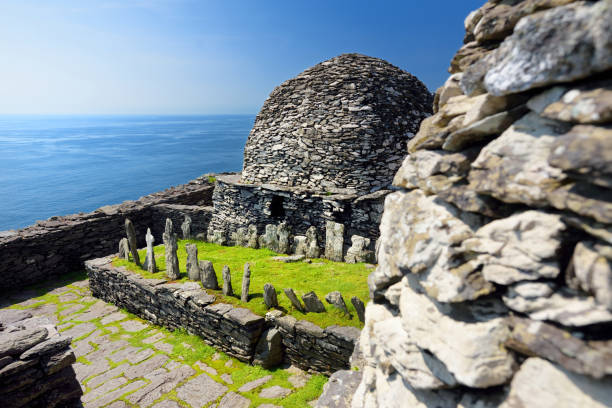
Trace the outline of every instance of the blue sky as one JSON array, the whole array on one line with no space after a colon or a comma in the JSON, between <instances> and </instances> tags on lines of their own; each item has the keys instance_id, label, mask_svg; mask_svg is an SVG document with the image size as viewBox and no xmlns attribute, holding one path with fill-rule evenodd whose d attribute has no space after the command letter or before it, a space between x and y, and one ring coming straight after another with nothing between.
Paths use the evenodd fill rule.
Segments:
<instances>
[{"instance_id":1,"label":"blue sky","mask_svg":"<svg viewBox=\"0 0 612 408\"><path fill-rule=\"evenodd\" d=\"M0 0L0 114L185 114L256 113L274 87L314 64L345 52L356 52L385 59L420 78L432 92L445 81L450 58L461 45L463 34L463 20L470 11L481 6L485 0L388 0L370 1L310 0L209 1L205 0Z\"/></svg>"}]
</instances>

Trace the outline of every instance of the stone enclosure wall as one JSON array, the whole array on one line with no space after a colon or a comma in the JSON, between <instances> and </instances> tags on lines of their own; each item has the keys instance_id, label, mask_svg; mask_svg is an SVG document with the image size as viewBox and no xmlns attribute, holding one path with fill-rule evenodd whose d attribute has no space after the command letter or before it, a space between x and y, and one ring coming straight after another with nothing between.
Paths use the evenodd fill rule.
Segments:
<instances>
[{"instance_id":1,"label":"stone enclosure wall","mask_svg":"<svg viewBox=\"0 0 612 408\"><path fill-rule=\"evenodd\" d=\"M427 118L408 146L409 153L393 182L400 190L387 196L382 220L378 267L369 279L372 301L368 306L360 343L365 359L361 382L352 401L352 407L597 407L612 406L612 188L612 82L612 0L589 1L490 1L467 17L465 44L451 62L451 77L436 94L433 117Z\"/></svg>"},{"instance_id":2,"label":"stone enclosure wall","mask_svg":"<svg viewBox=\"0 0 612 408\"><path fill-rule=\"evenodd\" d=\"M51 218L45 221L39 221L35 225L16 231L5 231L0 238L0 269L3 273L3 278L0 282L0 290L17 288L81 269L84 261L93 257L116 252L119 240L125 236L124 220L129 217L136 226L140 247L145 245L144 238L147 226L151 228L157 243L161 243L165 217L173 218L176 232L181 236L180 226L185 215L189 215L192 219L193 232L205 233L211 216L212 192L214 188L207 175L183 185L143 197L136 201L128 201L118 205L106 206L90 213Z\"/></svg>"},{"instance_id":3,"label":"stone enclosure wall","mask_svg":"<svg viewBox=\"0 0 612 408\"><path fill-rule=\"evenodd\" d=\"M310 68L274 89L260 111L245 146L242 182L246 184L273 184L283 186L300 186L315 192L367 193L388 187L404 155L405 142L416 132L421 121L431 114L432 95L417 78L383 60L358 54L343 54Z\"/></svg>"},{"instance_id":4,"label":"stone enclosure wall","mask_svg":"<svg viewBox=\"0 0 612 408\"><path fill-rule=\"evenodd\" d=\"M70 347L71 338L59 334L53 324L46 318L35 318L27 311L6 309L0 311L0 406L7 408L18 408L22 407L35 408L76 407L80 406L81 388L72 365L77 360Z\"/></svg>"},{"instance_id":5,"label":"stone enclosure wall","mask_svg":"<svg viewBox=\"0 0 612 408\"><path fill-rule=\"evenodd\" d=\"M378 227L382 213L384 198L389 190L381 190L371 194L359 196L355 195L314 195L302 189L269 185L246 185L238 182L239 175L217 177L217 184L213 196L214 210L209 226L209 233L220 230L227 241L231 241L232 233L251 224L257 225L258 234L263 234L266 225L286 222L291 229L291 235L304 235L309 227L315 226L317 230L318 242L322 252L325 246L325 225L328 220L344 224L345 247L350 245L352 234L370 238L372 250L379 233Z\"/></svg>"},{"instance_id":6,"label":"stone enclosure wall","mask_svg":"<svg viewBox=\"0 0 612 408\"><path fill-rule=\"evenodd\" d=\"M359 328L333 326L323 329L307 321L299 321L289 316L279 316L276 311L269 313L270 319L259 316L246 309L223 303L216 303L216 296L207 293L197 282L169 283L165 280L143 278L122 268L114 268L111 263L113 256L86 261L85 266L89 276L91 292L94 296L124 308L146 320L171 329L184 328L200 337L209 344L242 361L267 365L269 355L284 355L284 360L290 362L307 371L330 374L336 371L349 368L349 361L359 335ZM280 333L281 342L273 346L268 335L270 329Z\"/></svg>"}]
</instances>

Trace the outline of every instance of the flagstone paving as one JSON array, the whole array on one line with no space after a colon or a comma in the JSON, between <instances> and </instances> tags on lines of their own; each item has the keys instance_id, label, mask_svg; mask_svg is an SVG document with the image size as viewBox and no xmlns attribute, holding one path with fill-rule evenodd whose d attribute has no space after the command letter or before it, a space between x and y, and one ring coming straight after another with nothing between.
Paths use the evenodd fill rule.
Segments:
<instances>
[{"instance_id":1,"label":"flagstone paving","mask_svg":"<svg viewBox=\"0 0 612 408\"><path fill-rule=\"evenodd\" d=\"M287 369L265 370L260 367L254 367L229 357L207 345L199 338L182 331L171 332L151 324L91 296L87 280L80 279L72 282L57 283L50 287L24 290L0 298L0 308L24 309L36 316L48 317L61 333L72 337L72 348L77 358L74 368L83 390L82 403L85 408L102 408L146 407L165 408L190 407L194 408L307 407L319 396L327 379L320 375L312 376L294 367Z\"/></svg>"}]
</instances>

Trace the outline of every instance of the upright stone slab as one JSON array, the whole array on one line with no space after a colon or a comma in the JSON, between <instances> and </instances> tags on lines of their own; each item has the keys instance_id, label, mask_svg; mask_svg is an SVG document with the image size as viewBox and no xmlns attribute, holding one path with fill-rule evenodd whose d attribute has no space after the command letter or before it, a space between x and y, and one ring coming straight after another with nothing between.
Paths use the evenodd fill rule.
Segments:
<instances>
[{"instance_id":1,"label":"upright stone slab","mask_svg":"<svg viewBox=\"0 0 612 408\"><path fill-rule=\"evenodd\" d=\"M290 245L289 241L291 230L289 225L285 222L281 222L277 227L278 244L278 252L281 253L288 254L290 249Z\"/></svg>"},{"instance_id":2,"label":"upright stone slab","mask_svg":"<svg viewBox=\"0 0 612 408\"><path fill-rule=\"evenodd\" d=\"M325 257L328 259L339 262L343 261L344 230L344 225L342 224L331 221L326 221L326 236Z\"/></svg>"},{"instance_id":3,"label":"upright stone slab","mask_svg":"<svg viewBox=\"0 0 612 408\"><path fill-rule=\"evenodd\" d=\"M259 247L258 244L258 235L257 226L253 224L248 225L247 238L247 247L256 249Z\"/></svg>"},{"instance_id":4,"label":"upright stone slab","mask_svg":"<svg viewBox=\"0 0 612 408\"><path fill-rule=\"evenodd\" d=\"M198 252L196 244L186 244L185 247L187 253L187 257L186 266L188 277L191 280L196 281L200 280L201 273L198 261Z\"/></svg>"},{"instance_id":5,"label":"upright stone slab","mask_svg":"<svg viewBox=\"0 0 612 408\"><path fill-rule=\"evenodd\" d=\"M272 224L265 225L265 233L259 239L260 247L264 247L276 252L278 252L278 239L277 226Z\"/></svg>"},{"instance_id":6,"label":"upright stone slab","mask_svg":"<svg viewBox=\"0 0 612 408\"><path fill-rule=\"evenodd\" d=\"M343 297L339 291L334 291L327 294L325 298L328 303L332 305L345 314L349 319L353 317L351 315L349 312Z\"/></svg>"},{"instance_id":7,"label":"upright stone slab","mask_svg":"<svg viewBox=\"0 0 612 408\"><path fill-rule=\"evenodd\" d=\"M358 317L361 322L365 322L365 306L363 302L358 297L354 296L351 299L351 303L352 303L357 313Z\"/></svg>"},{"instance_id":8,"label":"upright stone slab","mask_svg":"<svg viewBox=\"0 0 612 408\"><path fill-rule=\"evenodd\" d=\"M305 310L300 301L295 293L292 288L285 288L283 290L285 294L289 299L294 307L299 311L303 313L305 312Z\"/></svg>"},{"instance_id":9,"label":"upright stone slab","mask_svg":"<svg viewBox=\"0 0 612 408\"><path fill-rule=\"evenodd\" d=\"M247 303L249 299L250 274L251 274L250 268L250 264L246 263L244 267L244 270L242 282L241 301L245 303Z\"/></svg>"},{"instance_id":10,"label":"upright stone slab","mask_svg":"<svg viewBox=\"0 0 612 408\"><path fill-rule=\"evenodd\" d=\"M370 243L370 239L357 235L353 235L351 238L352 243L351 247L347 251L345 258L345 262L350 263L371 262L374 257L374 252L368 249Z\"/></svg>"},{"instance_id":11,"label":"upright stone slab","mask_svg":"<svg viewBox=\"0 0 612 408\"><path fill-rule=\"evenodd\" d=\"M264 293L263 291L264 303L265 303L267 308L269 309L273 307L278 307L278 303L276 291L273 285L266 283L264 286Z\"/></svg>"},{"instance_id":12,"label":"upright stone slab","mask_svg":"<svg viewBox=\"0 0 612 408\"><path fill-rule=\"evenodd\" d=\"M306 244L306 236L302 236L298 235L299 236L294 236L294 238L293 251L295 255L302 255L306 256L307 249Z\"/></svg>"},{"instance_id":13,"label":"upright stone slab","mask_svg":"<svg viewBox=\"0 0 612 408\"><path fill-rule=\"evenodd\" d=\"M223 287L223 294L227 296L233 296L233 290L231 280L231 275L229 266L225 265L224 266L222 271Z\"/></svg>"},{"instance_id":14,"label":"upright stone slab","mask_svg":"<svg viewBox=\"0 0 612 408\"><path fill-rule=\"evenodd\" d=\"M177 242L177 235L173 231L173 225L171 219L167 218L166 220L165 231L163 235L163 240L165 248L166 274L170 280L175 280L180 277L179 266L177 254L178 247Z\"/></svg>"},{"instance_id":15,"label":"upright stone slab","mask_svg":"<svg viewBox=\"0 0 612 408\"><path fill-rule=\"evenodd\" d=\"M128 241L129 245L130 251L134 260L134 262L137 266L141 266L141 264L138 252L137 239L135 230L133 224L130 219L125 219L125 228Z\"/></svg>"},{"instance_id":16,"label":"upright stone slab","mask_svg":"<svg viewBox=\"0 0 612 408\"><path fill-rule=\"evenodd\" d=\"M187 215L184 220L184 221L181 226L182 233L183 235L183 239L192 239L192 235L191 230L192 219Z\"/></svg>"},{"instance_id":17,"label":"upright stone slab","mask_svg":"<svg viewBox=\"0 0 612 408\"><path fill-rule=\"evenodd\" d=\"M231 234L231 241L232 239L234 245L237 246L247 247L248 245L248 233L246 228L245 227L241 227Z\"/></svg>"},{"instance_id":18,"label":"upright stone slab","mask_svg":"<svg viewBox=\"0 0 612 408\"><path fill-rule=\"evenodd\" d=\"M326 310L324 305L317 296L314 291L312 291L307 293L302 296L302 300L304 303L305 307L308 312L321 313L325 312Z\"/></svg>"},{"instance_id":19,"label":"upright stone slab","mask_svg":"<svg viewBox=\"0 0 612 408\"><path fill-rule=\"evenodd\" d=\"M118 257L121 259L129 260L129 255L130 251L128 242L127 238L122 238L119 243L118 253Z\"/></svg>"},{"instance_id":20,"label":"upright stone slab","mask_svg":"<svg viewBox=\"0 0 612 408\"><path fill-rule=\"evenodd\" d=\"M150 273L157 273L157 268L155 260L154 250L153 246L154 242L154 238L151 232L150 228L147 228L146 239L147 246L146 251L146 256L144 264L144 268Z\"/></svg>"},{"instance_id":21,"label":"upright stone slab","mask_svg":"<svg viewBox=\"0 0 612 408\"><path fill-rule=\"evenodd\" d=\"M306 232L306 253L305 255L309 258L320 258L320 250L318 242L317 234L317 230L315 226L310 226Z\"/></svg>"},{"instance_id":22,"label":"upright stone slab","mask_svg":"<svg viewBox=\"0 0 612 408\"><path fill-rule=\"evenodd\" d=\"M199 260L200 273L201 281L204 288L208 289L217 290L219 289L218 282L214 268L212 262L207 260Z\"/></svg>"}]
</instances>

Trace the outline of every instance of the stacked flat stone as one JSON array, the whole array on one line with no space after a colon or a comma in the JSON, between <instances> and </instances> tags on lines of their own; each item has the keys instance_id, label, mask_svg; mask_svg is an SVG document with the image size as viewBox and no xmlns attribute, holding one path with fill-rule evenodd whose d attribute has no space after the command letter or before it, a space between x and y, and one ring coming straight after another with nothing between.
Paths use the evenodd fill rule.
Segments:
<instances>
[{"instance_id":1,"label":"stacked flat stone","mask_svg":"<svg viewBox=\"0 0 612 408\"><path fill-rule=\"evenodd\" d=\"M59 334L53 324L47 318L33 317L28 311L5 309L0 311L0 394L3 407L79 407L82 392L72 365L77 360L70 347L71 338Z\"/></svg>"},{"instance_id":2,"label":"stacked flat stone","mask_svg":"<svg viewBox=\"0 0 612 408\"><path fill-rule=\"evenodd\" d=\"M417 132L419 123L430 114L432 97L425 86L415 77L383 60L358 54L344 54L316 65L282 84L273 90L258 115L245 147L242 182L260 184L266 183L289 186L302 186L315 191L331 191L335 189L349 189L361 193L388 186L403 157L403 149L407 140Z\"/></svg>"},{"instance_id":3,"label":"stacked flat stone","mask_svg":"<svg viewBox=\"0 0 612 408\"><path fill-rule=\"evenodd\" d=\"M490 1L466 18L466 43L453 59L449 81L435 94L434 115L424 121L419 132L408 144L409 153L393 182L400 190L387 196L381 227L378 267L368 280L373 301L368 304L360 343L365 359L363 377L352 401L352 408L375 406L394 407L467 406L536 407L570 406L593 407L612 406L612 303L612 81L612 0L591 1Z\"/></svg>"}]
</instances>

